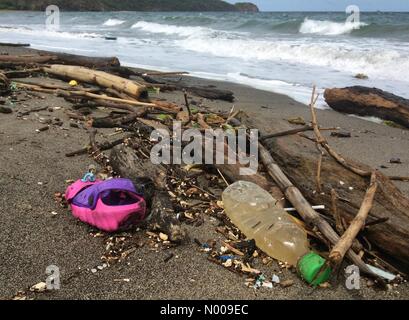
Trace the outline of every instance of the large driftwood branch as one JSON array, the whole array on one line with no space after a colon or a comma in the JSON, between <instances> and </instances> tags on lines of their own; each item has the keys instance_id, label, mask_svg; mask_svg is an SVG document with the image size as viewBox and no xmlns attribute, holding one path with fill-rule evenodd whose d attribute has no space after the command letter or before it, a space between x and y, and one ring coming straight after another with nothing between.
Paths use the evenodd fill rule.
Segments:
<instances>
[{"instance_id":1,"label":"large driftwood branch","mask_svg":"<svg viewBox=\"0 0 409 320\"><path fill-rule=\"evenodd\" d=\"M358 213L342 236L338 243L335 245L330 253L329 258L334 265L340 265L346 253L350 248L359 232L364 228L365 222L370 211L373 205L374 198L377 188L377 183L376 172L373 172L371 178L371 182L369 187L366 193L360 209Z\"/></svg>"},{"instance_id":2,"label":"large driftwood branch","mask_svg":"<svg viewBox=\"0 0 409 320\"><path fill-rule=\"evenodd\" d=\"M3 55L5 56L0 55L0 63L21 64L35 64L40 63L53 62L57 60L57 56L55 55L40 56L38 55L19 55L15 56L11 55Z\"/></svg>"},{"instance_id":3,"label":"large driftwood branch","mask_svg":"<svg viewBox=\"0 0 409 320\"><path fill-rule=\"evenodd\" d=\"M128 135L125 137L111 142L107 141L99 144L94 143L94 146L90 146L82 148L78 150L71 152L65 154L66 157L73 157L75 156L87 154L91 149L92 148L96 148L101 151L105 151L110 149L116 146L121 144L127 139L133 136L134 135Z\"/></svg>"},{"instance_id":4,"label":"large driftwood branch","mask_svg":"<svg viewBox=\"0 0 409 320\"><path fill-rule=\"evenodd\" d=\"M157 77L154 78L146 75L139 75L143 80L155 87L159 87L163 90L185 90L190 93L197 96L208 99L213 100L222 100L230 102L234 102L234 95L232 91L228 90L224 90L211 87L198 86L194 86L181 82L180 79L176 80L169 79L165 79Z\"/></svg>"},{"instance_id":5,"label":"large driftwood branch","mask_svg":"<svg viewBox=\"0 0 409 320\"><path fill-rule=\"evenodd\" d=\"M37 50L30 50L34 54L22 55L8 55L0 57L0 64L9 65L11 66L16 65L29 65L34 64L57 63L62 64L82 66L92 68L97 68L118 67L119 69L120 63L117 57L90 57L86 56L63 53L43 51Z\"/></svg>"},{"instance_id":6,"label":"large driftwood branch","mask_svg":"<svg viewBox=\"0 0 409 320\"><path fill-rule=\"evenodd\" d=\"M128 95L137 99L141 97L147 97L146 87L130 80L101 71L98 71L83 67L64 65L51 65L51 66L43 68L43 71L52 74L70 79L73 79L84 82L98 85L105 88L111 88Z\"/></svg>"},{"instance_id":7,"label":"large driftwood branch","mask_svg":"<svg viewBox=\"0 0 409 320\"><path fill-rule=\"evenodd\" d=\"M34 91L48 93L52 94L56 94L65 98L70 98L75 97L92 99L100 102L104 100L124 105L139 106L137 107L144 106L151 107L169 112L175 112L176 108L175 105L166 103L156 102L145 102L134 100L127 100L119 98L112 97L104 95L95 94L91 92L87 92L80 90L71 90L71 91L59 89L51 89L29 84L21 83L16 83L18 87L23 88ZM110 106L107 103L106 106Z\"/></svg>"},{"instance_id":8,"label":"large driftwood branch","mask_svg":"<svg viewBox=\"0 0 409 320\"><path fill-rule=\"evenodd\" d=\"M317 99L315 94L316 88L314 85L310 106L312 119L312 126L318 143L340 164L358 175L366 177L371 175L371 172L362 169L348 162L339 154L333 149L329 145L326 139L322 135L318 126L317 118L315 110L315 103Z\"/></svg>"}]
</instances>

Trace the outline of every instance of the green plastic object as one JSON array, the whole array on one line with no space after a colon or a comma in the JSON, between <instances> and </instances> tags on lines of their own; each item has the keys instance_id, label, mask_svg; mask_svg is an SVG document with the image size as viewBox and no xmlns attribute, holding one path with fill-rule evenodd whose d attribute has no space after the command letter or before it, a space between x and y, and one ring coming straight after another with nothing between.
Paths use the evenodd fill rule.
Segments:
<instances>
[{"instance_id":1,"label":"green plastic object","mask_svg":"<svg viewBox=\"0 0 409 320\"><path fill-rule=\"evenodd\" d=\"M326 264L326 260L319 255L313 252L311 252L303 256L302 256L298 263L298 271L302 278L308 283L313 286L317 286L327 281L329 278L332 271L330 267L326 267L325 269L321 270L321 268ZM317 276L318 272L320 274Z\"/></svg>"}]
</instances>

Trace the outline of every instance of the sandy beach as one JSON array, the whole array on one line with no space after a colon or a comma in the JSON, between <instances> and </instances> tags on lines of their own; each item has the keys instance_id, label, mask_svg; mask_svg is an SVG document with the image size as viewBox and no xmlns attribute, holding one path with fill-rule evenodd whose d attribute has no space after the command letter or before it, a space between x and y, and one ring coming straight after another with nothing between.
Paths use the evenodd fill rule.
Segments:
<instances>
[{"instance_id":1,"label":"sandy beach","mask_svg":"<svg viewBox=\"0 0 409 320\"><path fill-rule=\"evenodd\" d=\"M335 287L312 289L290 270L281 269L275 261L269 266L265 266L259 261L255 264L270 277L276 273L282 281L291 279L295 283L286 289L280 287L256 289L245 287L245 277L230 272L219 265L211 263L192 240L180 246L165 250L152 248L148 246L137 247L124 261L98 271L109 235L95 236L95 230L73 218L69 210L59 206L54 197L55 192L64 192L67 185L66 181L79 179L93 161L87 154L68 159L64 154L85 146L88 141L88 132L83 128L70 127L70 118L64 113L71 105L62 98L46 93L28 94L23 91L17 92L13 102L5 101L5 105L13 109L12 114L0 114L0 213L2 220L0 227L0 255L2 259L0 266L0 297L8 300L22 291L21 295L36 299L256 299L409 299L409 285L405 282L384 292L369 286L367 279L362 279L361 290L347 290L342 283ZM317 110L319 121L323 127L338 127L351 133L351 138L337 138L325 133L330 144L343 155L371 166L388 175L409 176L409 131L388 126L349 116L330 110ZM310 112L308 107L285 96L241 85L184 76L184 80L191 84L210 85L233 91L236 99L233 103L190 97L213 110L229 111L234 104L236 110L244 110L263 134L276 132L286 127L298 127L288 123L287 119L297 117L310 121ZM32 293L28 289L35 284L45 280L45 268L52 264L57 265L61 272L61 290L43 293ZM224 238L215 230L219 222L203 213L204 223L198 227L186 225L190 236L204 242L213 239L219 242ZM180 91L159 93L159 97L183 106L184 98ZM121 135L111 136L115 129L98 129L97 141L118 139ZM133 243L146 242L147 236L144 230L125 233ZM1 53L18 54L29 54L32 50L19 48L0 47ZM46 108L22 117L17 117L17 111L24 111L36 107ZM409 182L395 182L405 195L409 197ZM52 122L48 131L36 132L46 120ZM402 164L389 164L391 158L401 158ZM170 252L175 256L167 262L163 262Z\"/></svg>"}]
</instances>

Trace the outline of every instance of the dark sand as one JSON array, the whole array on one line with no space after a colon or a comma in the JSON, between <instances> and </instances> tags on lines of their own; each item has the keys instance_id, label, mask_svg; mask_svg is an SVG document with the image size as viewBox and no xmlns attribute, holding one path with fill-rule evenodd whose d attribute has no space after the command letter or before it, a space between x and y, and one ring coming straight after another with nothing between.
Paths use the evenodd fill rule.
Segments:
<instances>
[{"instance_id":1,"label":"dark sand","mask_svg":"<svg viewBox=\"0 0 409 320\"><path fill-rule=\"evenodd\" d=\"M30 109L37 106L62 107L54 112L44 111L31 114L23 119L18 119L15 114L0 114L0 258L0 297L9 298L46 278L45 270L48 265L55 264L61 269L61 290L38 294L28 294L28 298L41 299L314 299L409 299L409 287L407 283L392 288L388 291L378 291L368 286L364 278L361 282L361 290L348 291L342 283L335 287L312 290L293 273L279 268L275 262L269 267L259 266L269 278L276 273L282 280L293 279L295 285L284 289L280 287L256 290L245 287L245 278L227 271L222 267L209 262L193 241L182 246L164 251L160 250L154 251L147 246L137 249L123 262L94 273L89 270L102 264L101 257L105 251L104 239L91 236L89 227L75 220L67 209L60 208L54 201L54 192L64 192L67 179L78 179L93 161L86 155L68 159L63 154L86 145L89 139L86 130L69 127L69 120L62 110L70 105L61 98L46 94L37 94L45 99L34 97L24 101L26 95L21 93L12 108L16 110ZM380 170L389 175L409 176L409 131L397 129L347 116L329 110L317 112L321 126L337 126L352 132L352 139L329 138L330 144L345 155L378 168L383 164L390 168ZM236 97L235 108L244 110L253 118L258 127L266 133L276 131L271 124L290 117L300 116L309 121L309 108L284 96L234 84L190 78L193 83L211 84L234 91ZM218 222L204 215L205 223L199 227L186 226L191 236L203 241L223 238L214 230ZM52 125L48 131L36 134L35 130L43 126L38 119L52 119L58 117L65 123L60 127ZM233 104L203 99L204 104L215 109L230 110ZM182 93L161 93L160 97L182 104ZM119 136L107 137L114 129L99 130L98 140L117 139ZM145 231L132 232L134 239L146 239ZM409 196L409 183L397 183L404 192ZM402 164L388 164L391 157L401 157ZM171 251L176 256L167 263L163 261ZM2 51L28 51L1 47ZM129 278L129 282L117 281ZM52 215L53 210L59 214ZM202 100L192 96L197 101Z\"/></svg>"}]
</instances>

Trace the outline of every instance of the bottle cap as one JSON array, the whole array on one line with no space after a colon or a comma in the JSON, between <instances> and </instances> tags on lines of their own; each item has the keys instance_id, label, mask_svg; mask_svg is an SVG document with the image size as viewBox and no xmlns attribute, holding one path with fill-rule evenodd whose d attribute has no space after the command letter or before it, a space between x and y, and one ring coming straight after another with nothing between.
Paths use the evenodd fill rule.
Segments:
<instances>
[{"instance_id":1,"label":"bottle cap","mask_svg":"<svg viewBox=\"0 0 409 320\"><path fill-rule=\"evenodd\" d=\"M304 280L313 286L317 286L322 283L326 282L329 278L332 270L328 267L323 268L323 267L327 261L319 255L313 252L311 252L301 257L298 263L297 268L299 273Z\"/></svg>"}]
</instances>

